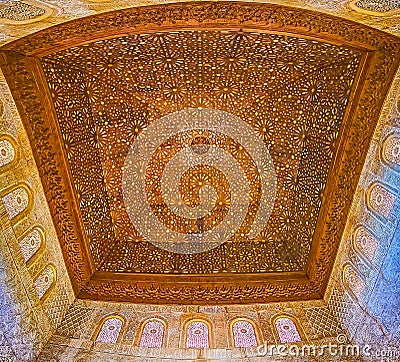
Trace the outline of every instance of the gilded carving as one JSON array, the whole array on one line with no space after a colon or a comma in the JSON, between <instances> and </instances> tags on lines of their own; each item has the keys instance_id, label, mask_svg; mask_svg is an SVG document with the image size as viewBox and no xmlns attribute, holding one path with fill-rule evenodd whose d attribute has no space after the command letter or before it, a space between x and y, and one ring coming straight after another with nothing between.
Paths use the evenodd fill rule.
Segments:
<instances>
[{"instance_id":1,"label":"gilded carving","mask_svg":"<svg viewBox=\"0 0 400 362\"><path fill-rule=\"evenodd\" d=\"M293 38L256 33L186 31L171 33L144 34L92 44L56 53L44 59L43 66L52 96L73 179L92 256L99 270L108 272L175 273L203 274L221 272L235 273L294 272L303 270L307 261L331 161L334 155L348 99L362 55L357 50ZM185 148L189 150L186 158L197 152L203 152L202 163L213 157L221 157L220 148L241 167L224 170L222 162L218 167L202 164L187 170L182 176L181 189L183 202L193 208L200 200L198 184L214 187L218 194L214 211L203 218L187 218L177 214L179 199L168 204L163 199L174 197L173 192L163 191L168 164ZM247 186L251 201L241 227L237 229L227 242L192 256L186 243L185 255L158 249L148 242L151 237L166 239L155 234L164 230L157 225L166 225L167 231L191 235L201 228L208 232L222 223L237 202L239 206L231 219L229 230L240 216ZM147 167L145 184L149 211L156 215L158 222L145 239L149 217L146 211L141 231L129 218L126 204L142 209L145 202L139 202L137 192L128 200L123 192L124 180L139 184L141 159L140 137L152 127L158 135L167 133L174 121L181 122L176 133L171 137L164 136L163 142L153 154ZM262 196L270 191L264 184L275 180L262 179L264 169L276 174L278 194L274 204L271 216L262 223L254 237L249 237L249 231L262 205ZM256 163L258 155L251 148L259 138L264 142L260 147L268 148L274 166L269 167L264 157ZM250 131L239 124L232 131L229 126L236 121L237 116L253 129L256 139L249 144ZM211 120L210 125L220 124L214 132L200 127L198 115ZM191 116L199 129L183 130ZM81 70L78 74L65 68L65 64L73 64ZM208 109L201 114L187 109L196 106ZM239 56L228 50L233 40ZM270 55L280 52L286 54L273 61ZM246 180L234 178L243 169ZM202 66L219 71L204 73ZM134 156L132 167L127 164L129 155ZM306 58L319 59L311 64L307 64ZM223 238L223 230L212 235ZM118 61L122 54L130 60ZM142 263L142 255L147 255L147 263ZM154 136L145 144L156 143ZM113 96L116 83L118 96ZM302 245L293 251L293 244ZM103 51L109 55L104 60ZM131 173L126 177L123 171Z\"/></svg>"}]
</instances>

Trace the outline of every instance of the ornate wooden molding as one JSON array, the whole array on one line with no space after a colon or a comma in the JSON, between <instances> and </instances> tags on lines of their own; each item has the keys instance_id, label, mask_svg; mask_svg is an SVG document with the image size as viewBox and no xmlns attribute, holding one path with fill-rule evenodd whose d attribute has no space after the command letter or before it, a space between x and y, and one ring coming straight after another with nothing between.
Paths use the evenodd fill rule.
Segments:
<instances>
[{"instance_id":1,"label":"ornate wooden molding","mask_svg":"<svg viewBox=\"0 0 400 362\"><path fill-rule=\"evenodd\" d=\"M315 12L275 5L231 2L193 2L126 9L81 19L55 26L8 44L1 48L1 65L29 136L46 195L75 292L81 297L96 299L153 303L195 303L214 304L266 302L270 301L316 299L323 296L331 271L347 218L352 199L378 118L384 100L399 63L400 40L393 36L350 21ZM93 41L131 34L183 30L245 30L285 34L339 45L344 44L364 53L363 62L353 88L346 114L346 125L342 132L335 162L330 171L329 178L307 268L305 275L291 274L271 275L267 273L222 277L206 276L158 275L145 277L132 273L128 275L96 272L87 246L69 173L59 133L55 112L41 65L42 58L59 51Z\"/></svg>"}]
</instances>

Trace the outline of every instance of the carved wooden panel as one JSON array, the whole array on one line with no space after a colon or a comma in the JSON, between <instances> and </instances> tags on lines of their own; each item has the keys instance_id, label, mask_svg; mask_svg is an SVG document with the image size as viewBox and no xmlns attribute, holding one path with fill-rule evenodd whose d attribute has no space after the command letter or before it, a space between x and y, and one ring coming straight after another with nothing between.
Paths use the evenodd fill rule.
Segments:
<instances>
[{"instance_id":1,"label":"carved wooden panel","mask_svg":"<svg viewBox=\"0 0 400 362\"><path fill-rule=\"evenodd\" d=\"M57 26L7 45L2 50L2 65L30 137L46 194L75 290L81 297L157 303L241 303L318 298L322 296L331 270L352 198L378 115L398 62L400 43L397 38L345 20L311 12L267 4L213 3L202 2L135 8L100 15ZM149 243L129 217L123 195L123 166L135 140L160 119L189 108L219 110L240 118L255 132L272 157L276 176L276 196L271 215L256 236L247 237L261 201L259 169L252 162L255 156L229 135L203 130L187 131L166 139L152 157L147 173L146 192L153 215L176 232L186 234L200 233L221 223L235 195L229 195L228 183L222 174L210 168L194 168L183 176L180 190L188 207L197 207L199 188L191 183L195 180L217 189L219 209L200 220L173 216L163 199L159 182L171 158L185 146L196 153L208 152L217 143L240 164L249 182L250 205L241 227L219 246L199 254L174 253Z\"/></svg>"},{"instance_id":2,"label":"carved wooden panel","mask_svg":"<svg viewBox=\"0 0 400 362\"><path fill-rule=\"evenodd\" d=\"M141 34L95 42L59 52L44 58L43 67L50 88L90 250L98 270L116 272L205 274L226 272L231 273L290 272L305 270L329 170L336 147L350 93L362 56L358 50L310 40L273 34L231 31L182 31L170 33ZM181 234L198 233L199 218L188 218L190 211L181 216L165 200L169 195L163 194L163 177L176 154L188 147L199 147L206 142L221 148L235 160L245 172L247 178L235 191L227 173L205 165L206 159L183 175L181 197L193 210L199 190L192 183L208 185L217 189L219 194L213 213L203 218L203 229L209 230L218 226L236 202L242 203L249 186L251 202L244 220L231 237L213 249L198 253L179 253L163 250L147 241L138 225L130 221L126 205L140 202L138 193L129 200L124 199L123 176L130 150L136 146L134 168L145 167L140 159L137 139L156 121L156 131L164 136L146 168L145 186L148 202L162 225ZM203 128L184 131L182 124L171 138L166 133L184 110L197 107L224 111L241 119L253 128L271 155L274 166L270 171L276 174L276 197L271 216L264 220L259 232L252 238L248 234L260 206L263 189L260 175L263 171L254 162L255 154L240 141L246 134L246 128L237 132L228 129L230 118L223 119L214 132ZM231 229L240 214L239 207L232 216ZM163 125L158 119L172 114ZM134 175L130 181L138 183L140 175Z\"/></svg>"}]
</instances>

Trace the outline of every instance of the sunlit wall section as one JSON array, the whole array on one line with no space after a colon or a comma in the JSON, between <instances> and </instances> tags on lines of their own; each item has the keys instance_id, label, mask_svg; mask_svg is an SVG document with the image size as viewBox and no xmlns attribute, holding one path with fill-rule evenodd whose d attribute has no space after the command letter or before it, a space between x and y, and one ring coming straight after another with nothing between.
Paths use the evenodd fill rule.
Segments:
<instances>
[{"instance_id":1,"label":"sunlit wall section","mask_svg":"<svg viewBox=\"0 0 400 362\"><path fill-rule=\"evenodd\" d=\"M341 322L343 328L348 331L348 338L360 345L369 344L378 352L399 344L400 326L400 219L400 174L399 155L400 145L399 141L400 129L400 75L398 74L382 112L380 121L374 135L352 206L328 290L325 298L331 311Z\"/></svg>"},{"instance_id":2,"label":"sunlit wall section","mask_svg":"<svg viewBox=\"0 0 400 362\"><path fill-rule=\"evenodd\" d=\"M16 108L2 74L0 74L0 150L1 157L0 168L0 290L0 361L29 361L34 360L63 318L74 297L59 246L28 140ZM48 289L38 291L39 280L45 283L51 279Z\"/></svg>"}]
</instances>

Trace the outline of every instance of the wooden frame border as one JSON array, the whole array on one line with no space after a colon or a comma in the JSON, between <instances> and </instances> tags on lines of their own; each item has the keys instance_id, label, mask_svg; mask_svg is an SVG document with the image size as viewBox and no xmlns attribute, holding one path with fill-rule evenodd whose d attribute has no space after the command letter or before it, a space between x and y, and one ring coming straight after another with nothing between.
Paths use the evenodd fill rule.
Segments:
<instances>
[{"instance_id":1,"label":"wooden frame border","mask_svg":"<svg viewBox=\"0 0 400 362\"><path fill-rule=\"evenodd\" d=\"M200 304L261 303L277 301L320 299L324 295L361 171L382 106L400 61L400 38L351 21L311 11L272 4L221 2L178 3L125 9L80 19L52 27L5 45L0 50L0 63L15 100L29 138L35 146L33 151L74 290L80 298L162 304ZM309 261L305 271L297 273L276 273L268 274L191 276L177 275L146 275L95 272L77 213L76 200L65 173L66 165L62 157L62 147L57 141L56 118L41 65L41 57L77 45L107 38L138 33L186 29L218 29L264 31L308 38L356 47L365 52L365 59L348 106L346 116L347 126L342 133L340 146L330 173L330 179L325 192L323 206L315 233Z\"/></svg>"}]
</instances>

